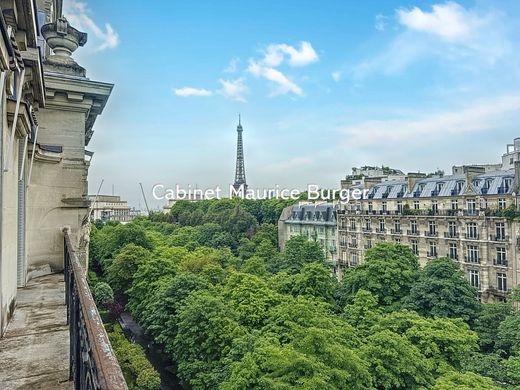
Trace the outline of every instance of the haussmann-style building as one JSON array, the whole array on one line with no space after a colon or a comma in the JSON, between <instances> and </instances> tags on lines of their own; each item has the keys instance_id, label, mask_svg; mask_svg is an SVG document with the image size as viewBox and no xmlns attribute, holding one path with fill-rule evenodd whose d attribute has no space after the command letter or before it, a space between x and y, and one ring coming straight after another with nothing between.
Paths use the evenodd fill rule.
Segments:
<instances>
[{"instance_id":1,"label":"haussmann-style building","mask_svg":"<svg viewBox=\"0 0 520 390\"><path fill-rule=\"evenodd\" d=\"M76 49L86 44L88 35L77 30L62 15L62 0L1 0L0 5L0 386L1 390L20 389L126 389L126 385L104 329L85 278L85 271L88 255L90 202L87 197L87 177L92 153L86 149L92 136L97 116L102 113L113 88L112 84L95 81L88 78L85 70L71 56Z\"/></svg>"},{"instance_id":2,"label":"haussmann-style building","mask_svg":"<svg viewBox=\"0 0 520 390\"><path fill-rule=\"evenodd\" d=\"M346 267L356 266L362 261L365 251L379 242L386 241L409 245L424 266L431 259L442 257L450 258L459 265L472 285L477 288L483 302L503 301L512 288L519 284L520 246L520 223L509 216L518 209L518 193L520 189L520 137L508 146L500 164L455 166L451 175L429 175L412 172L401 179L383 181L379 178L366 178L363 184L348 178L342 182L342 188L361 188L370 189L366 198L343 205L338 212L338 264L340 277Z\"/></svg>"}]
</instances>

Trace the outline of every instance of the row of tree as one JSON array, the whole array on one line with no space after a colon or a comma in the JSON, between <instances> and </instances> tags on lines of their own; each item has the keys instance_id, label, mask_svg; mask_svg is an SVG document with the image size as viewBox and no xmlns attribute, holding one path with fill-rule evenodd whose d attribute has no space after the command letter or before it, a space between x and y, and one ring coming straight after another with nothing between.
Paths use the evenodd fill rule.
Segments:
<instances>
[{"instance_id":1,"label":"row of tree","mask_svg":"<svg viewBox=\"0 0 520 390\"><path fill-rule=\"evenodd\" d=\"M156 219L141 219L129 224L92 228L91 265L112 287L117 298L175 362L179 378L192 389L433 389L441 390L492 389L520 389L520 317L511 304L484 306L479 303L477 294L450 259L433 260L422 270L408 246L382 243L367 251L363 264L347 271L341 283L332 277L319 244L300 237L290 238L283 253L277 251L277 229L264 217L247 210L243 203L223 200L203 204L180 202L171 210L173 224ZM192 219L198 209L203 211L202 218Z\"/></svg>"}]
</instances>

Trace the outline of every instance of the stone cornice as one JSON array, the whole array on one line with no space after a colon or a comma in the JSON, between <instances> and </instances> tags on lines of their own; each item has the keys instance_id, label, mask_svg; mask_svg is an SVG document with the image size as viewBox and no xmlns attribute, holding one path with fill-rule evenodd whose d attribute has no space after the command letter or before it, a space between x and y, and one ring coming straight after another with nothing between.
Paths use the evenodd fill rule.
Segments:
<instances>
[{"instance_id":1,"label":"stone cornice","mask_svg":"<svg viewBox=\"0 0 520 390\"><path fill-rule=\"evenodd\" d=\"M86 119L85 136L85 143L87 146L93 132L93 125L98 115L102 113L114 86L113 84L95 81L84 78L57 74L45 72L46 102L46 108L73 111L78 111L83 112L87 115Z\"/></svg>"}]
</instances>

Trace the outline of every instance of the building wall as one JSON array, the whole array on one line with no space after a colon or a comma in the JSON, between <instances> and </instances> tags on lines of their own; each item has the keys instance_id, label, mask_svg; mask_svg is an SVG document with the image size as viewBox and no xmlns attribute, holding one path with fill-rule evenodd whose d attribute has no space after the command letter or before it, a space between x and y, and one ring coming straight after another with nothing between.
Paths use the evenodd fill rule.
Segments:
<instances>
[{"instance_id":1,"label":"building wall","mask_svg":"<svg viewBox=\"0 0 520 390\"><path fill-rule=\"evenodd\" d=\"M29 278L42 273L59 271L63 269L63 237L62 228L71 227L74 234L77 234L83 218L88 212L86 200L82 200L86 195L84 178L87 172L84 154L85 122L85 114L81 112L67 111L60 109L41 109L38 113L39 127L39 142L43 144L59 145L63 147L62 158L58 161L49 161L39 158L35 158L28 195L28 218L27 222L28 238L28 268Z\"/></svg>"},{"instance_id":2,"label":"building wall","mask_svg":"<svg viewBox=\"0 0 520 390\"><path fill-rule=\"evenodd\" d=\"M495 215L500 208L513 204L517 201L510 195L503 195L486 198L486 208L473 214L467 211L467 200L478 200L476 195L454 197L418 199L411 198L398 200L363 200L356 204L349 205L338 213L339 251L339 264L341 271L362 261L365 251L377 243L383 241L399 243L417 248L416 253L422 266L432 259L440 257L452 257L471 281L471 273L478 272L480 283L477 287L481 294L483 301L492 302L504 299L511 288L517 285L520 276L518 268L519 261L517 237L519 233L519 224ZM507 288L499 292L497 278L498 273L506 276ZM505 261L497 261L497 249L505 251ZM397 201L403 207L407 204L411 210L403 212L398 211ZM497 224L504 226L504 236L497 236ZM432 201L437 204L438 212L432 212ZM452 210L452 201L457 201L458 210ZM476 236L472 235L472 224L476 225ZM412 224L414 220L418 229L413 233ZM450 251L450 244L456 248L456 254ZM419 201L419 210L415 210L415 201ZM401 229L395 228L398 221ZM380 224L382 220L384 224L384 229Z\"/></svg>"}]
</instances>

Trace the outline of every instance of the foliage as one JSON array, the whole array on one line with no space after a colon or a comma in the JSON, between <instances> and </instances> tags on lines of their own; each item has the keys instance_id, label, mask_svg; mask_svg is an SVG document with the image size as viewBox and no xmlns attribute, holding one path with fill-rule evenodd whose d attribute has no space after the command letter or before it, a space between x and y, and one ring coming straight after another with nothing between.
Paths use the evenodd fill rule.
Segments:
<instances>
[{"instance_id":1,"label":"foliage","mask_svg":"<svg viewBox=\"0 0 520 390\"><path fill-rule=\"evenodd\" d=\"M437 259L429 262L418 274L418 279L413 285L408 296L404 300L404 306L419 313L424 316L435 316L455 318L461 318L468 322L473 322L476 318L481 305L477 299L477 293L476 289L472 287L454 262L448 259Z\"/></svg>"},{"instance_id":2,"label":"foliage","mask_svg":"<svg viewBox=\"0 0 520 390\"><path fill-rule=\"evenodd\" d=\"M131 286L134 274L135 274L140 264L147 262L151 256L151 252L144 248L131 243L124 246L119 252L112 263L108 266L107 273L107 279L114 291L120 294L124 294Z\"/></svg>"},{"instance_id":3,"label":"foliage","mask_svg":"<svg viewBox=\"0 0 520 390\"><path fill-rule=\"evenodd\" d=\"M117 294L126 293L128 300L126 308L173 362L179 378L191 389L368 389L460 389L478 388L493 390L498 387L511 390L520 384L520 321L511 304L479 305L473 290L449 260L431 261L422 271L416 258L407 246L382 242L369 250L359 266L347 270L340 284L333 278L320 244L295 236L287 242L283 254L278 250L277 219L286 203L273 200L253 201L236 198L195 202L177 202L168 215L139 218L126 225L101 224L92 228L92 265L98 276L88 276L92 283L107 280ZM120 359L132 386L154 386L155 375L147 369L140 372L140 379L131 373L131 362L124 356ZM107 305L113 319L123 310L124 299ZM133 355L135 351L127 348L124 355Z\"/></svg>"},{"instance_id":4,"label":"foliage","mask_svg":"<svg viewBox=\"0 0 520 390\"><path fill-rule=\"evenodd\" d=\"M419 267L418 260L409 247L399 244L383 243L379 243L366 251L365 257L363 263L354 268L350 268L346 271L340 288L338 294L338 298L342 306L351 302L353 298L361 288L372 293L377 299L380 306L387 306L389 310L399 307L410 291L414 282L417 278L419 273Z\"/></svg>"},{"instance_id":5,"label":"foliage","mask_svg":"<svg viewBox=\"0 0 520 390\"><path fill-rule=\"evenodd\" d=\"M105 308L114 301L114 293L111 287L108 283L102 282L98 282L92 289L92 293L94 300L96 304L99 308Z\"/></svg>"},{"instance_id":6,"label":"foliage","mask_svg":"<svg viewBox=\"0 0 520 390\"><path fill-rule=\"evenodd\" d=\"M147 359L143 350L140 346L132 343L127 340L120 326L117 324L113 326L113 331L108 333L109 338L115 354L124 373L126 373L125 378L130 377L126 382L130 382L129 388L133 390L159 390L161 383L160 376Z\"/></svg>"}]
</instances>

